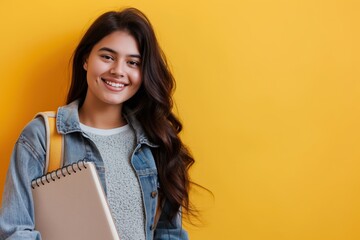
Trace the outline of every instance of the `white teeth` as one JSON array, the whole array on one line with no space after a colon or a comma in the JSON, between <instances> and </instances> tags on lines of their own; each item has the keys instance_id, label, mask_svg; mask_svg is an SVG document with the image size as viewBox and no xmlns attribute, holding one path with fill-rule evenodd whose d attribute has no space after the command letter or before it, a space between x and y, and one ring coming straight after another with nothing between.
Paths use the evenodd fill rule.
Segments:
<instances>
[{"instance_id":1,"label":"white teeth","mask_svg":"<svg viewBox=\"0 0 360 240\"><path fill-rule=\"evenodd\" d=\"M121 88L125 86L124 84L111 82L109 81L105 81L106 84L112 86L112 87Z\"/></svg>"}]
</instances>

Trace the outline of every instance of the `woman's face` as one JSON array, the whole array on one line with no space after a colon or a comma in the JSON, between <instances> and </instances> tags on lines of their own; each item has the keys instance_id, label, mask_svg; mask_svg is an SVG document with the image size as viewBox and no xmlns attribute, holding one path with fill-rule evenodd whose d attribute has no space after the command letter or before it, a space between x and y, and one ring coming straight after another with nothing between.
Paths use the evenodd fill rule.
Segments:
<instances>
[{"instance_id":1,"label":"woman's face","mask_svg":"<svg viewBox=\"0 0 360 240\"><path fill-rule=\"evenodd\" d=\"M115 31L102 39L93 47L83 66L87 73L87 78L88 88L85 101L89 101L93 104L104 104L117 105L121 106L127 100L134 96L140 87L142 82L141 75L141 58L137 44L135 39L125 31Z\"/></svg>"}]
</instances>

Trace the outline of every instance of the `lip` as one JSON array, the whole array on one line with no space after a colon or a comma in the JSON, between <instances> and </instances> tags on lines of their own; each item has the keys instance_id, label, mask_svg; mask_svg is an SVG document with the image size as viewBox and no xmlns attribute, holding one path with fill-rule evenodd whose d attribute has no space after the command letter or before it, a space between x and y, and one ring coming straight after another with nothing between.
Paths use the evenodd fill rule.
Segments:
<instances>
[{"instance_id":1,"label":"lip","mask_svg":"<svg viewBox=\"0 0 360 240\"><path fill-rule=\"evenodd\" d=\"M105 86L107 88L112 91L122 91L125 87L129 85L128 83L124 81L120 81L116 79L110 78L106 78L102 77L99 79L101 79ZM108 82L110 82L114 84L112 85L108 84ZM113 86L115 85L121 85L119 86Z\"/></svg>"}]
</instances>

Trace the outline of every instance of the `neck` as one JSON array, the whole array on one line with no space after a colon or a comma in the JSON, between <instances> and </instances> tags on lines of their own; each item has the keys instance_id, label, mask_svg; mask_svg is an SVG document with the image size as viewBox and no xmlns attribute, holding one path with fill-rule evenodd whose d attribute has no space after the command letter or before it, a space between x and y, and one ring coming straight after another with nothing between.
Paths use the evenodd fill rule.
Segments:
<instances>
[{"instance_id":1,"label":"neck","mask_svg":"<svg viewBox=\"0 0 360 240\"><path fill-rule=\"evenodd\" d=\"M122 104L118 105L114 105L102 103L92 103L85 100L79 111L80 122L85 125L96 128L103 129L110 129L120 127L126 125L126 120L123 118L121 113L122 109Z\"/></svg>"}]
</instances>

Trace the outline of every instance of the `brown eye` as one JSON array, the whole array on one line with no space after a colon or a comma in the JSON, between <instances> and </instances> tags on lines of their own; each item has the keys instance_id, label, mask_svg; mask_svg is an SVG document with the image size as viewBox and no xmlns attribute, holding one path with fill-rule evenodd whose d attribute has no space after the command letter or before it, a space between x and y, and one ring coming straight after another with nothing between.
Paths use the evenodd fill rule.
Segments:
<instances>
[{"instance_id":1,"label":"brown eye","mask_svg":"<svg viewBox=\"0 0 360 240\"><path fill-rule=\"evenodd\" d=\"M102 58L107 61L114 61L114 58L112 56L108 55L101 55L101 59Z\"/></svg>"},{"instance_id":2,"label":"brown eye","mask_svg":"<svg viewBox=\"0 0 360 240\"><path fill-rule=\"evenodd\" d=\"M128 64L132 66L136 66L136 67L140 66L140 62L136 61L128 61Z\"/></svg>"}]
</instances>

